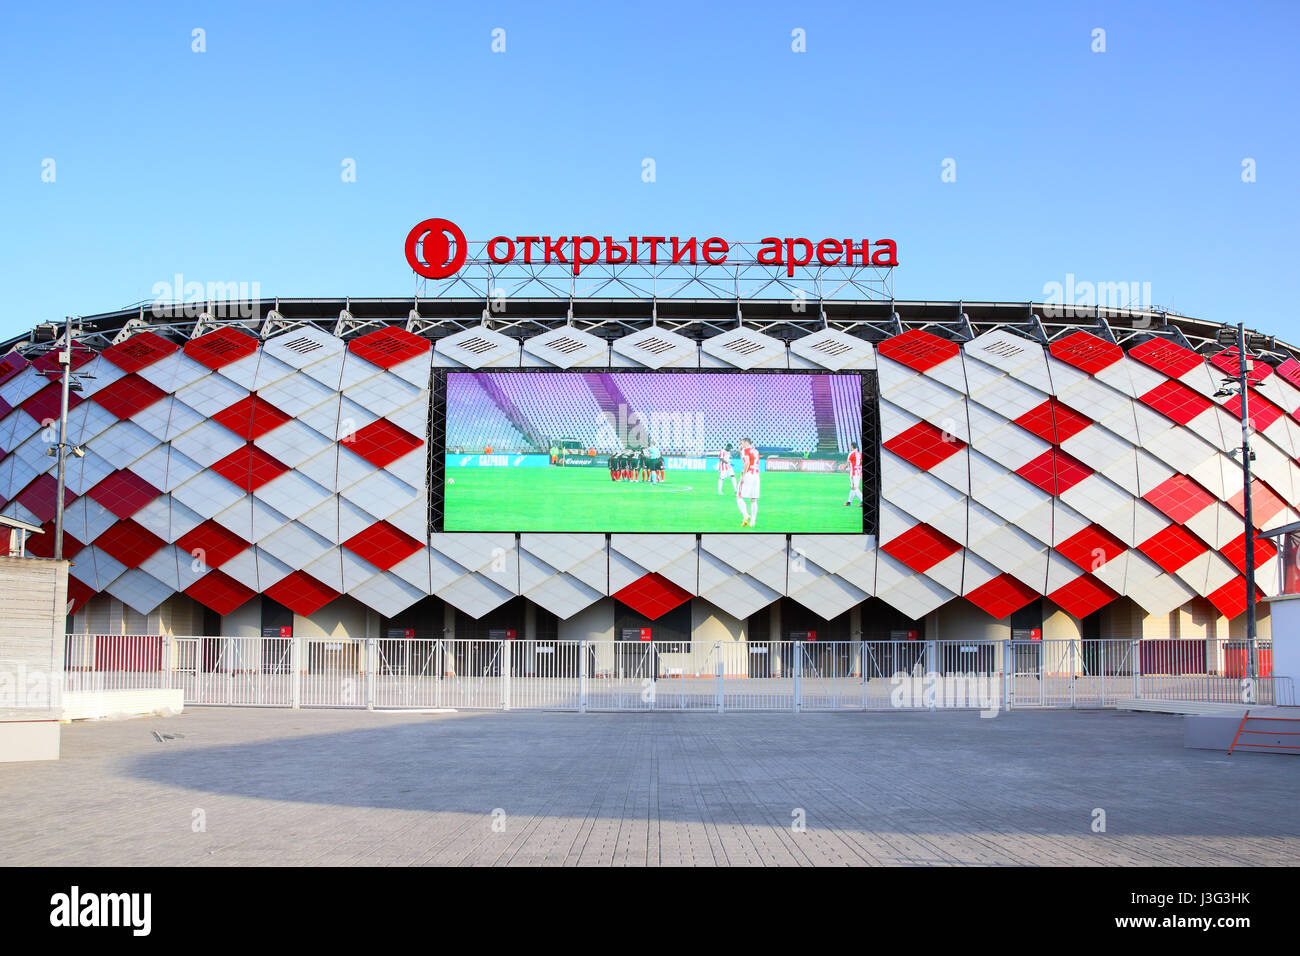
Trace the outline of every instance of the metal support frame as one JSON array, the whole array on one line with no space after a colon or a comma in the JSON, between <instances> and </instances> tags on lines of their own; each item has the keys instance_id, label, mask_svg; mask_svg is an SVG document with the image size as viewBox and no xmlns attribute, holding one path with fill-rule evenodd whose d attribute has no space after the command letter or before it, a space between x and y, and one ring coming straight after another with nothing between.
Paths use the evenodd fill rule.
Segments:
<instances>
[{"instance_id":1,"label":"metal support frame","mask_svg":"<svg viewBox=\"0 0 1300 956\"><path fill-rule=\"evenodd\" d=\"M1240 407L1242 434L1241 452L1243 476L1243 513L1246 574L1246 621L1250 674L1252 680L1258 677L1257 658L1257 630L1255 588L1255 530L1253 520L1252 497L1251 454L1249 438L1250 425L1248 380L1249 362L1246 352L1244 322L1238 322L1238 352Z\"/></svg>"},{"instance_id":2,"label":"metal support frame","mask_svg":"<svg viewBox=\"0 0 1300 956\"><path fill-rule=\"evenodd\" d=\"M720 714L724 712L724 702L725 662L721 642L715 642L714 647L716 712Z\"/></svg>"},{"instance_id":3,"label":"metal support frame","mask_svg":"<svg viewBox=\"0 0 1300 956\"><path fill-rule=\"evenodd\" d=\"M1246 633L1249 656L1249 668L1252 681L1258 678L1257 639L1255 544L1257 540L1253 518L1250 432L1252 428L1249 407L1249 377L1251 361L1247 354L1244 322L1239 322L1236 327L1237 373L1234 379L1224 379L1215 397L1225 397L1235 394L1239 397L1239 415L1241 426L1241 444L1236 453L1240 454L1243 482L1243 539L1245 546Z\"/></svg>"},{"instance_id":4,"label":"metal support frame","mask_svg":"<svg viewBox=\"0 0 1300 956\"><path fill-rule=\"evenodd\" d=\"M861 426L863 459L866 463L868 449L871 455L869 468L864 467L862 487L863 505L863 534L878 535L879 529L881 474L880 413L878 397L878 376L876 370L860 370L862 389L862 421Z\"/></svg>"},{"instance_id":5,"label":"metal support frame","mask_svg":"<svg viewBox=\"0 0 1300 956\"><path fill-rule=\"evenodd\" d=\"M588 702L588 665L589 645L587 639L579 640L579 690L578 709L579 713L586 713Z\"/></svg>"},{"instance_id":6,"label":"metal support frame","mask_svg":"<svg viewBox=\"0 0 1300 956\"><path fill-rule=\"evenodd\" d=\"M801 713L803 695L802 690L804 642L793 642L791 657L793 676L792 712L796 714Z\"/></svg>"},{"instance_id":7,"label":"metal support frame","mask_svg":"<svg viewBox=\"0 0 1300 956\"><path fill-rule=\"evenodd\" d=\"M53 555L54 560L63 560L63 550L66 483L66 458L71 453L82 454L81 449L73 447L68 441L68 423L69 399L72 380L71 370L73 354L72 316L66 316L63 336L60 345L56 345L61 388L61 397L58 440L53 449L56 459L56 492Z\"/></svg>"},{"instance_id":8,"label":"metal support frame","mask_svg":"<svg viewBox=\"0 0 1300 956\"><path fill-rule=\"evenodd\" d=\"M1223 349L1218 332L1227 330L1222 324L1156 310L1091 309L1086 315L1070 309L1058 316L1032 303L902 301L878 296L808 296L821 306L804 314L790 313L788 290L775 280L766 297L748 290L742 297L744 326L787 340L831 328L873 343L911 329L926 329L956 342L1001 329L1047 344L1103 319L1121 348L1155 336L1167 337L1205 356ZM348 338L379 328L396 327L433 340L482 324L484 297L477 287L470 298L452 298L447 290L437 297L300 299L268 298L242 303L238 316L216 303L197 315L198 303L137 303L120 310L78 318L78 345L100 352L122 338L124 332L146 329L180 344L225 326L266 338L300 327ZM566 324L609 341L654 324L698 341L736 328L736 288L728 282L724 296L689 298L694 288L646 290L641 302L629 295L600 297L599 290L581 289L570 299L568 283L557 293L530 297L511 291L505 311L492 314L492 328L520 340ZM0 354L12 350L29 357L46 353L51 344L32 331L0 343ZM1253 344L1259 357L1272 363L1300 357L1300 348L1271 339Z\"/></svg>"},{"instance_id":9,"label":"metal support frame","mask_svg":"<svg viewBox=\"0 0 1300 956\"><path fill-rule=\"evenodd\" d=\"M431 371L429 386L430 396L427 430L429 437L426 460L426 485L428 496L428 527L430 534L442 531L444 514L444 483L446 440L446 369L434 367Z\"/></svg>"}]
</instances>

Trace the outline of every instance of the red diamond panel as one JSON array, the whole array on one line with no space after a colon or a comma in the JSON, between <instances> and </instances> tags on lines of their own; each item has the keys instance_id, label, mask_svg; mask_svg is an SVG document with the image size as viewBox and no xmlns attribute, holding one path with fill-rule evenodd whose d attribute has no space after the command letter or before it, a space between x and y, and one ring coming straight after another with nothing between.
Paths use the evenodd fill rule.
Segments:
<instances>
[{"instance_id":1,"label":"red diamond panel","mask_svg":"<svg viewBox=\"0 0 1300 956\"><path fill-rule=\"evenodd\" d=\"M238 581L218 570L213 570L204 575L201 579L185 589L184 593L210 609L223 616L232 612L248 601L256 593Z\"/></svg>"},{"instance_id":2,"label":"red diamond panel","mask_svg":"<svg viewBox=\"0 0 1300 956\"><path fill-rule=\"evenodd\" d=\"M348 349L360 357L383 368L387 369L429 351L432 346L430 341L406 330L389 327L368 333L348 343Z\"/></svg>"},{"instance_id":3,"label":"red diamond panel","mask_svg":"<svg viewBox=\"0 0 1300 956\"><path fill-rule=\"evenodd\" d=\"M258 447L250 443L230 454L212 465L211 469L245 490L250 492L289 470L288 467Z\"/></svg>"},{"instance_id":4,"label":"red diamond panel","mask_svg":"<svg viewBox=\"0 0 1300 956\"><path fill-rule=\"evenodd\" d=\"M1000 620L1007 617L1039 596L1039 592L1010 575L1003 573L966 595L967 599L993 617Z\"/></svg>"},{"instance_id":5,"label":"red diamond panel","mask_svg":"<svg viewBox=\"0 0 1300 956\"><path fill-rule=\"evenodd\" d=\"M124 376L94 394L93 400L120 419L126 419L166 397L166 393L150 382L138 375L133 373Z\"/></svg>"},{"instance_id":6,"label":"red diamond panel","mask_svg":"<svg viewBox=\"0 0 1300 956\"><path fill-rule=\"evenodd\" d=\"M388 523L381 521L365 529L342 543L347 548L369 563L383 570L387 570L400 561L421 549L422 543Z\"/></svg>"},{"instance_id":7,"label":"red diamond panel","mask_svg":"<svg viewBox=\"0 0 1300 956\"><path fill-rule=\"evenodd\" d=\"M50 521L55 517L57 497L57 481L54 475L47 473L39 476L26 486L18 496L16 500L34 514L42 523ZM65 485L64 494L65 507L73 502L76 497Z\"/></svg>"},{"instance_id":8,"label":"red diamond panel","mask_svg":"<svg viewBox=\"0 0 1300 956\"><path fill-rule=\"evenodd\" d=\"M136 568L166 544L163 540L131 519L123 519L108 528L95 539L94 544L128 568Z\"/></svg>"},{"instance_id":9,"label":"red diamond panel","mask_svg":"<svg viewBox=\"0 0 1300 956\"><path fill-rule=\"evenodd\" d=\"M55 382L44 387L20 403L20 407L35 420L43 425L49 422L58 421L61 415L61 383ZM76 407L82 400L78 395L70 391L68 406L69 410Z\"/></svg>"},{"instance_id":10,"label":"red diamond panel","mask_svg":"<svg viewBox=\"0 0 1300 956\"><path fill-rule=\"evenodd\" d=\"M1094 523L1066 539L1056 546L1056 551L1080 568L1089 571L1094 571L1109 561L1122 554L1127 550L1126 545L1099 525Z\"/></svg>"},{"instance_id":11,"label":"red diamond panel","mask_svg":"<svg viewBox=\"0 0 1300 956\"><path fill-rule=\"evenodd\" d=\"M1049 345L1050 351L1053 356L1088 373L1093 374L1119 361L1123 355L1121 348L1117 345L1085 332L1079 331Z\"/></svg>"},{"instance_id":12,"label":"red diamond panel","mask_svg":"<svg viewBox=\"0 0 1300 956\"><path fill-rule=\"evenodd\" d=\"M1220 352L1210 359L1210 363L1231 377L1238 378L1240 365L1238 352L1235 347ZM1251 363L1251 368L1247 375L1248 384L1257 384L1273 374L1273 368L1266 363L1257 359L1252 360L1248 359Z\"/></svg>"},{"instance_id":13,"label":"red diamond panel","mask_svg":"<svg viewBox=\"0 0 1300 956\"><path fill-rule=\"evenodd\" d=\"M1227 618L1235 618L1246 610L1246 579L1239 576L1228 582L1210 594L1207 599ZM1256 587L1256 601L1263 597L1263 591Z\"/></svg>"},{"instance_id":14,"label":"red diamond panel","mask_svg":"<svg viewBox=\"0 0 1300 956\"><path fill-rule=\"evenodd\" d=\"M258 348L258 340L252 336L227 326L185 343L184 350L186 355L212 369L216 370L251 354Z\"/></svg>"},{"instance_id":15,"label":"red diamond panel","mask_svg":"<svg viewBox=\"0 0 1300 956\"><path fill-rule=\"evenodd\" d=\"M255 395L250 395L234 405L213 415L213 419L246 440L251 441L289 421L291 417L268 402Z\"/></svg>"},{"instance_id":16,"label":"red diamond panel","mask_svg":"<svg viewBox=\"0 0 1300 956\"><path fill-rule=\"evenodd\" d=\"M67 582L68 614L73 614L82 609L90 599L96 595L94 589L68 574Z\"/></svg>"},{"instance_id":17,"label":"red diamond panel","mask_svg":"<svg viewBox=\"0 0 1300 956\"><path fill-rule=\"evenodd\" d=\"M135 372L178 350L180 346L152 332L143 331L102 351L103 357L128 373Z\"/></svg>"},{"instance_id":18,"label":"red diamond panel","mask_svg":"<svg viewBox=\"0 0 1300 956\"><path fill-rule=\"evenodd\" d=\"M1212 403L1208 399L1179 382L1172 380L1167 380L1141 396L1139 400L1181 425L1185 425L1210 407Z\"/></svg>"},{"instance_id":19,"label":"red diamond panel","mask_svg":"<svg viewBox=\"0 0 1300 956\"><path fill-rule=\"evenodd\" d=\"M298 614L310 615L339 596L339 592L302 571L295 571L279 581L264 592L267 596Z\"/></svg>"},{"instance_id":20,"label":"red diamond panel","mask_svg":"<svg viewBox=\"0 0 1300 956\"><path fill-rule=\"evenodd\" d=\"M1054 398L1051 398L1014 420L1016 424L1054 445L1060 444L1093 423L1089 418L1061 403Z\"/></svg>"},{"instance_id":21,"label":"red diamond panel","mask_svg":"<svg viewBox=\"0 0 1300 956\"><path fill-rule=\"evenodd\" d=\"M1293 358L1288 358L1276 368L1276 372L1286 381L1297 388L1300 388L1300 362ZM3 383L4 377L0 375L0 383Z\"/></svg>"},{"instance_id":22,"label":"red diamond panel","mask_svg":"<svg viewBox=\"0 0 1300 956\"><path fill-rule=\"evenodd\" d=\"M37 557L52 558L54 550L54 521L49 521L42 525L43 534L29 534L26 540L26 549L29 554ZM70 560L85 546L65 530L63 537L63 557ZM74 579L69 575L69 587Z\"/></svg>"},{"instance_id":23,"label":"red diamond panel","mask_svg":"<svg viewBox=\"0 0 1300 956\"><path fill-rule=\"evenodd\" d=\"M1241 572L1245 573L1245 533L1228 543L1220 549L1220 553L1237 567ZM1255 564L1256 568L1277 555L1277 549L1269 540L1256 537L1255 542Z\"/></svg>"},{"instance_id":24,"label":"red diamond panel","mask_svg":"<svg viewBox=\"0 0 1300 956\"><path fill-rule=\"evenodd\" d=\"M1250 388L1248 406L1249 417L1255 430L1262 431L1266 429L1283 415L1283 411ZM1222 406L1231 413L1239 423L1241 415L1241 400L1239 395L1227 399Z\"/></svg>"},{"instance_id":25,"label":"red diamond panel","mask_svg":"<svg viewBox=\"0 0 1300 956\"><path fill-rule=\"evenodd\" d=\"M1017 469L1016 473L1025 478L1043 490L1054 495L1059 495L1094 473L1091 469L1058 449L1053 448Z\"/></svg>"},{"instance_id":26,"label":"red diamond panel","mask_svg":"<svg viewBox=\"0 0 1300 956\"><path fill-rule=\"evenodd\" d=\"M1186 475L1174 475L1143 496L1145 500L1177 523L1182 524L1211 504L1215 499L1212 494Z\"/></svg>"},{"instance_id":27,"label":"red diamond panel","mask_svg":"<svg viewBox=\"0 0 1300 956\"><path fill-rule=\"evenodd\" d=\"M129 518L161 493L145 479L127 470L118 470L104 479L88 492L89 496L120 518Z\"/></svg>"},{"instance_id":28,"label":"red diamond panel","mask_svg":"<svg viewBox=\"0 0 1300 956\"><path fill-rule=\"evenodd\" d=\"M1203 553L1209 550L1208 546L1181 526L1175 524L1154 535L1138 545L1138 549L1164 570L1172 573Z\"/></svg>"},{"instance_id":29,"label":"red diamond panel","mask_svg":"<svg viewBox=\"0 0 1300 956\"><path fill-rule=\"evenodd\" d=\"M923 572L961 549L961 545L931 526L921 523L881 546L882 550L917 572Z\"/></svg>"},{"instance_id":30,"label":"red diamond panel","mask_svg":"<svg viewBox=\"0 0 1300 956\"><path fill-rule=\"evenodd\" d=\"M423 444L423 440L412 435L385 419L379 419L354 433L351 440L345 443L350 449L378 467L383 467Z\"/></svg>"},{"instance_id":31,"label":"red diamond panel","mask_svg":"<svg viewBox=\"0 0 1300 956\"><path fill-rule=\"evenodd\" d=\"M176 545L181 549L196 557L200 557L208 567L218 567L248 548L250 544L231 531L210 518L177 540Z\"/></svg>"},{"instance_id":32,"label":"red diamond panel","mask_svg":"<svg viewBox=\"0 0 1300 956\"><path fill-rule=\"evenodd\" d=\"M0 357L0 385L4 384L29 366L27 360L20 354L12 352Z\"/></svg>"},{"instance_id":33,"label":"red diamond panel","mask_svg":"<svg viewBox=\"0 0 1300 956\"><path fill-rule=\"evenodd\" d=\"M922 470L928 470L965 447L964 442L925 421L921 421L884 443L884 447Z\"/></svg>"},{"instance_id":34,"label":"red diamond panel","mask_svg":"<svg viewBox=\"0 0 1300 956\"><path fill-rule=\"evenodd\" d=\"M1084 574L1048 595L1051 600L1068 613L1077 618L1083 618L1114 600L1118 594L1096 578L1089 574Z\"/></svg>"},{"instance_id":35,"label":"red diamond panel","mask_svg":"<svg viewBox=\"0 0 1300 956\"><path fill-rule=\"evenodd\" d=\"M919 372L924 372L957 355L960 349L957 344L922 330L913 329L879 343L877 347L878 354L899 362Z\"/></svg>"},{"instance_id":36,"label":"red diamond panel","mask_svg":"<svg viewBox=\"0 0 1300 956\"><path fill-rule=\"evenodd\" d=\"M650 572L611 595L616 599L651 620L656 620L664 614L691 599L692 594L656 572Z\"/></svg>"},{"instance_id":37,"label":"red diamond panel","mask_svg":"<svg viewBox=\"0 0 1300 956\"><path fill-rule=\"evenodd\" d=\"M0 397L0 419L4 418L14 408L7 401ZM0 459L7 453L2 449L0 449Z\"/></svg>"},{"instance_id":38,"label":"red diamond panel","mask_svg":"<svg viewBox=\"0 0 1300 956\"><path fill-rule=\"evenodd\" d=\"M1257 527L1261 527L1267 523L1286 506L1285 501L1275 494L1271 488L1259 479L1253 479L1251 484L1252 500L1252 523ZM1239 490L1226 503L1239 515L1244 516L1244 492Z\"/></svg>"},{"instance_id":39,"label":"red diamond panel","mask_svg":"<svg viewBox=\"0 0 1300 956\"><path fill-rule=\"evenodd\" d=\"M1153 338L1130 349L1127 355L1172 378L1179 378L1203 364L1203 359L1200 355L1170 340L1161 338Z\"/></svg>"}]
</instances>

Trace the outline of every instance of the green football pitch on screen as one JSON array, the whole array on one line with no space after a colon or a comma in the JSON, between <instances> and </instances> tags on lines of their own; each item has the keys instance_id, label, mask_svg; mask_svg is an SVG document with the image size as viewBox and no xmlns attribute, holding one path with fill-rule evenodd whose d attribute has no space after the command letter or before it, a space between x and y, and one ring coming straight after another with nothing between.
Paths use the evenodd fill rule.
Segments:
<instances>
[{"instance_id":1,"label":"green football pitch on screen","mask_svg":"<svg viewBox=\"0 0 1300 956\"><path fill-rule=\"evenodd\" d=\"M764 472L756 528L742 527L742 517L729 479L719 495L716 470L667 471L665 483L612 481L606 468L500 468L449 468L444 486L444 531L534 531L541 532L862 533L863 511L857 498L846 508L850 478L844 473Z\"/></svg>"}]
</instances>

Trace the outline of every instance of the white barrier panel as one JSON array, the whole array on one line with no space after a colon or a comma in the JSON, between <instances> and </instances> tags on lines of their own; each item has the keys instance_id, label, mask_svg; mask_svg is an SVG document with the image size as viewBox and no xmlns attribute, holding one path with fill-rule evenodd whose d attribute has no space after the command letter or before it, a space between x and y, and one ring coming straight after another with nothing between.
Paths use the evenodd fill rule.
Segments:
<instances>
[{"instance_id":1,"label":"white barrier panel","mask_svg":"<svg viewBox=\"0 0 1300 956\"><path fill-rule=\"evenodd\" d=\"M294 705L293 693L297 678L295 663L296 642L290 638L230 637L174 637L172 685L183 689L186 704L212 705L290 707Z\"/></svg>"}]
</instances>

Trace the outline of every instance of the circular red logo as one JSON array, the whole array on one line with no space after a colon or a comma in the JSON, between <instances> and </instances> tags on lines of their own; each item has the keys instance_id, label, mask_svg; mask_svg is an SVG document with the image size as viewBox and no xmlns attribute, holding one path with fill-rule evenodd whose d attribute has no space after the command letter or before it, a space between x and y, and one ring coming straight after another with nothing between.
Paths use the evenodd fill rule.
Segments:
<instances>
[{"instance_id":1,"label":"circular red logo","mask_svg":"<svg viewBox=\"0 0 1300 956\"><path fill-rule=\"evenodd\" d=\"M418 223L408 234L405 244L405 256L411 267L418 275L432 279L444 278L453 274L464 264L467 254L467 242L461 229L449 220L438 218L431 218Z\"/></svg>"}]
</instances>

